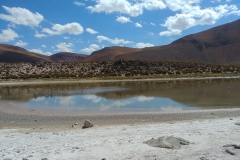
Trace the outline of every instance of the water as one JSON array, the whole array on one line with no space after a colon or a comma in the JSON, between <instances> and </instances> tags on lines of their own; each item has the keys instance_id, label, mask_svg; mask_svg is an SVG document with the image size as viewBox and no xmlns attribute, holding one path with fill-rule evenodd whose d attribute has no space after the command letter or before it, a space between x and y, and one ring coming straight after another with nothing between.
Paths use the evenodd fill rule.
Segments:
<instances>
[{"instance_id":1,"label":"water","mask_svg":"<svg viewBox=\"0 0 240 160\"><path fill-rule=\"evenodd\" d=\"M87 112L137 112L173 111L180 110L192 110L208 108L231 108L240 107L240 79L211 79L206 80L159 81L141 81L123 82L101 83L91 83L67 84L20 86L0 86L0 101L6 101L17 107L34 110L55 110Z\"/></svg>"}]
</instances>

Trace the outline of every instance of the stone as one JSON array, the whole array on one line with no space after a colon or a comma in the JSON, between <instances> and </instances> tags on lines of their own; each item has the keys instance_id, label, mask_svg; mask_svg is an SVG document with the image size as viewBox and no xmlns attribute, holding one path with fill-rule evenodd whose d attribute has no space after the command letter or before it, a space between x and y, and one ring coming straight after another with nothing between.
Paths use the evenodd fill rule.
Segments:
<instances>
[{"instance_id":1,"label":"stone","mask_svg":"<svg viewBox=\"0 0 240 160\"><path fill-rule=\"evenodd\" d=\"M231 149L226 149L226 151L225 152L231 155L235 155L234 151Z\"/></svg>"},{"instance_id":2,"label":"stone","mask_svg":"<svg viewBox=\"0 0 240 160\"><path fill-rule=\"evenodd\" d=\"M240 122L236 122L235 125L239 125L240 127Z\"/></svg>"},{"instance_id":3,"label":"stone","mask_svg":"<svg viewBox=\"0 0 240 160\"><path fill-rule=\"evenodd\" d=\"M90 128L94 126L92 122L90 120L86 120L84 123L84 126L82 127L83 129L88 128Z\"/></svg>"},{"instance_id":4,"label":"stone","mask_svg":"<svg viewBox=\"0 0 240 160\"><path fill-rule=\"evenodd\" d=\"M165 148L174 149L178 149L182 146L180 145L188 145L189 143L189 142L181 138L178 138L170 136L163 136L165 137L160 137L157 139L151 138L153 139L143 142L144 143L150 145L148 146L156 147Z\"/></svg>"},{"instance_id":5,"label":"stone","mask_svg":"<svg viewBox=\"0 0 240 160\"><path fill-rule=\"evenodd\" d=\"M43 158L40 160L48 160L48 158Z\"/></svg>"},{"instance_id":6,"label":"stone","mask_svg":"<svg viewBox=\"0 0 240 160\"><path fill-rule=\"evenodd\" d=\"M223 146L224 147L234 147L238 145L233 144L228 144Z\"/></svg>"},{"instance_id":7,"label":"stone","mask_svg":"<svg viewBox=\"0 0 240 160\"><path fill-rule=\"evenodd\" d=\"M236 146L233 147L236 149L240 149L240 145Z\"/></svg>"}]
</instances>

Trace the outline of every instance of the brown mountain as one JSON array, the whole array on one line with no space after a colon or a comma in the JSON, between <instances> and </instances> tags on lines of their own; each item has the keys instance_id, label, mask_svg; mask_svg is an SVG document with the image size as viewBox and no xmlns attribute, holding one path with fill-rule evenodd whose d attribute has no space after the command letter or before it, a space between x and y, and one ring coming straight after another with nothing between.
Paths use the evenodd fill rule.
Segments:
<instances>
[{"instance_id":1,"label":"brown mountain","mask_svg":"<svg viewBox=\"0 0 240 160\"><path fill-rule=\"evenodd\" d=\"M140 51L142 49L132 48L125 47L119 46L113 46L111 47L107 47L102 49L98 51L93 52L89 57L85 59L85 61L89 61L93 62L100 61L112 61L117 60L116 57L122 55L131 53Z\"/></svg>"},{"instance_id":2,"label":"brown mountain","mask_svg":"<svg viewBox=\"0 0 240 160\"><path fill-rule=\"evenodd\" d=\"M55 62L79 62L84 60L88 55L74 53L66 52L62 52L54 54L49 57L50 59L51 60Z\"/></svg>"},{"instance_id":3,"label":"brown mountain","mask_svg":"<svg viewBox=\"0 0 240 160\"><path fill-rule=\"evenodd\" d=\"M239 50L240 42L240 20L238 20L233 22L216 27L199 33L186 36L175 41L168 45L159 47L154 47L142 49L141 51L123 55L117 56L116 59L135 60L139 60L158 61L185 61L192 62L209 63L232 64L240 64L240 48Z\"/></svg>"},{"instance_id":4,"label":"brown mountain","mask_svg":"<svg viewBox=\"0 0 240 160\"><path fill-rule=\"evenodd\" d=\"M49 59L39 56L36 54L28 51L20 47L4 44L0 44L0 62L37 62L50 61Z\"/></svg>"}]
</instances>

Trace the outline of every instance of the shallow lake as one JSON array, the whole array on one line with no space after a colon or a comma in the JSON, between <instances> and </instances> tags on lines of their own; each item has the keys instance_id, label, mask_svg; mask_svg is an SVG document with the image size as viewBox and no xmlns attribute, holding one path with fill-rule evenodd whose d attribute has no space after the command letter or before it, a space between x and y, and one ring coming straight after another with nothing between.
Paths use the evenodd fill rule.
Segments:
<instances>
[{"instance_id":1,"label":"shallow lake","mask_svg":"<svg viewBox=\"0 0 240 160\"><path fill-rule=\"evenodd\" d=\"M36 85L28 86L24 85L20 86L0 86L0 101L6 101L17 107L33 110L57 110L83 112L144 112L167 111L192 110L211 108L233 108L240 107L240 79L207 79L203 80L184 80L162 81L129 81L97 83L60 84L42 85Z\"/></svg>"}]
</instances>

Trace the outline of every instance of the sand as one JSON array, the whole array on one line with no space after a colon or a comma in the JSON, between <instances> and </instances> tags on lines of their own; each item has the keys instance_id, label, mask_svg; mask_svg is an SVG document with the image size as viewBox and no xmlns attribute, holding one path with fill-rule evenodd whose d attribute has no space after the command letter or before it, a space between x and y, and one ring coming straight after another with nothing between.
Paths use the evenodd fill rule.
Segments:
<instances>
[{"instance_id":1,"label":"sand","mask_svg":"<svg viewBox=\"0 0 240 160\"><path fill-rule=\"evenodd\" d=\"M207 159L211 160L215 159L232 160L240 160L240 150L223 147L224 145L231 144L240 145L240 126L234 123L240 122L240 108L231 109L190 111L155 113L133 113L129 114L125 113L117 114L118 113L98 114L91 114L87 115L67 113L52 113L28 111L18 112L5 102L0 102L0 159L7 159L9 158L13 160L26 158L30 160L41 159L45 158L63 160L69 159L76 160L100 160L104 158L108 160L141 159L177 160L188 159L194 160ZM169 149L152 147L142 142L163 136L173 136L185 139L191 143L189 145L183 146L179 149ZM94 124L94 128L81 129L85 119L90 119ZM228 149L236 154L231 155L225 151ZM80 124L72 127L73 122Z\"/></svg>"}]
</instances>

